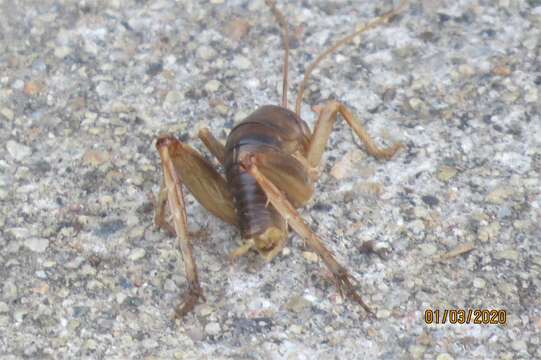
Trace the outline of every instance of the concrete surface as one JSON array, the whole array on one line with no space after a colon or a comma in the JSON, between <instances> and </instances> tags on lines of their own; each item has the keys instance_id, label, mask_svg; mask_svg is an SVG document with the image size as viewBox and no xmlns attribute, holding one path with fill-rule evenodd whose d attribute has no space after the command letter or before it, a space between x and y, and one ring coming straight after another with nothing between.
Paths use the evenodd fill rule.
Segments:
<instances>
[{"instance_id":1,"label":"concrete surface","mask_svg":"<svg viewBox=\"0 0 541 360\"><path fill-rule=\"evenodd\" d=\"M279 31L263 1L88 0L0 0L0 222L0 358L166 359L523 359L540 358L541 308L540 182L541 162L541 2L537 0L435 0L415 1L391 24L368 33L326 60L313 76L301 114L312 127L315 118L309 107L335 98L343 101L361 118L380 145L402 141L407 146L393 161L379 162L367 155L342 121L335 127L315 197L301 213L356 277L365 300L377 311L377 319L367 318L361 308L339 297L324 267L294 234L284 253L269 264L252 252L231 266L225 256L238 245L238 232L212 217L188 196L189 225L207 301L181 322L171 318L186 284L173 239L152 226L152 200L161 179L154 139L161 132L171 132L202 151L196 136L198 128L208 125L222 141L234 124L259 106L280 101L282 52ZM391 8L391 1L340 1L280 1L291 27L291 104L303 71L315 54L360 24ZM506 325L448 324L428 325L424 322L425 309L499 309L507 311ZM381 257L363 250L370 239Z\"/></svg>"}]
</instances>

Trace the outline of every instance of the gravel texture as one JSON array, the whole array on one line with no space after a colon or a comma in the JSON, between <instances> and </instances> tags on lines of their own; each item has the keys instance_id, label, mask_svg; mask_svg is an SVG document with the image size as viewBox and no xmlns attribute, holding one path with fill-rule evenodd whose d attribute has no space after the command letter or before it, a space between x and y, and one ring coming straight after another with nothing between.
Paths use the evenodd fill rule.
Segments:
<instances>
[{"instance_id":1,"label":"gravel texture","mask_svg":"<svg viewBox=\"0 0 541 360\"><path fill-rule=\"evenodd\" d=\"M316 71L305 97L302 116L313 127L312 105L339 98L356 113L381 145L398 140L407 146L395 159L382 163L368 156L341 120L331 138L315 196L301 213L358 280L365 300L376 310L377 319L367 317L360 307L340 298L324 267L294 234L286 250L269 264L252 252L230 265L226 255L238 245L238 232L211 216L188 195L189 226L207 301L180 322L172 314L186 283L173 238L152 227L153 198L161 178L154 140L158 134L169 131L207 154L196 137L198 128L208 126L223 141L234 124L259 106L280 100L282 51L280 33L263 1L83 0L0 0L0 203L0 359L36 358L141 359L362 359L520 359L541 358L541 181L541 0L416 0L392 24L372 31L335 54ZM391 1L293 1L281 5L291 26L291 91L294 95L304 68L324 46L392 6ZM426 325L422 317L426 309L506 309L507 325Z\"/></svg>"}]
</instances>

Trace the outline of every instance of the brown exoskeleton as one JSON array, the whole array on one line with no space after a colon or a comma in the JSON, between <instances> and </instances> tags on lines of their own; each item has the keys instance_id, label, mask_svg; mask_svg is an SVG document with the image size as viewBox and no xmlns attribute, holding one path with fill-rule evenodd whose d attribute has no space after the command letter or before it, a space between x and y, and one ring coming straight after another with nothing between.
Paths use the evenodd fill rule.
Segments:
<instances>
[{"instance_id":1,"label":"brown exoskeleton","mask_svg":"<svg viewBox=\"0 0 541 360\"><path fill-rule=\"evenodd\" d=\"M340 292L361 305L368 312L372 312L353 287L351 275L334 257L321 240L309 227L295 210L307 204L312 195L315 181L318 177L316 169L319 164L334 123L339 113L367 148L367 152L378 159L390 159L402 145L397 143L386 149L378 148L363 128L359 120L341 103L332 101L316 110L319 116L313 133L299 115L304 89L310 74L323 58L364 31L389 21L405 4L405 0L395 9L374 20L355 32L339 41L319 55L306 71L296 99L295 113L288 109L287 91L288 56L289 52L287 22L272 0L266 0L282 30L285 51L283 75L283 94L281 106L269 105L261 107L235 126L231 131L224 146L206 129L199 131L199 137L225 169L225 179L197 151L170 135L159 136L156 144L161 160L163 179L157 202L155 220L157 225L176 233L183 258L188 282L188 290L176 313L179 318L191 311L203 294L199 281L187 228L187 219L181 184L185 186L205 208L220 219L239 228L245 243L231 254L234 259L253 248L269 262L282 250L288 237L288 226L303 238L312 251L318 254L330 271ZM165 212L166 203L172 216L173 227L166 221Z\"/></svg>"}]
</instances>

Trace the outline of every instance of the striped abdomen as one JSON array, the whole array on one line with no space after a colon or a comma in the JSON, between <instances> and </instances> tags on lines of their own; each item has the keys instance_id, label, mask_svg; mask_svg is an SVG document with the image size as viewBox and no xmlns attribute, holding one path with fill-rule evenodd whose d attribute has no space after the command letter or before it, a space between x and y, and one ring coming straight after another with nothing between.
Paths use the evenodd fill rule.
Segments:
<instances>
[{"instance_id":1,"label":"striped abdomen","mask_svg":"<svg viewBox=\"0 0 541 360\"><path fill-rule=\"evenodd\" d=\"M282 107L269 105L260 108L234 127L229 136L226 143L225 168L227 180L235 201L239 226L241 231L242 238L247 239L257 237L273 226L279 229L285 229L285 222L272 206L267 204L267 198L256 182L254 178L241 168L240 163L244 156L251 154L270 153L274 159L283 157L283 166L293 167L293 173L303 173L300 164L290 155L298 151L305 152L309 142L309 131L305 123L301 120L291 111ZM306 179L299 179L300 182Z\"/></svg>"}]
</instances>

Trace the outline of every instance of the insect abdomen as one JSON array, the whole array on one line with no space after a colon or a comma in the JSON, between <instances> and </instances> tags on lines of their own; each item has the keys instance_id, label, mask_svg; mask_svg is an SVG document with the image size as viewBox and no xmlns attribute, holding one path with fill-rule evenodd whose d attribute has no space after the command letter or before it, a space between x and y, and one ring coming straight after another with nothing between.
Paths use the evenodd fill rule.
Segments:
<instances>
[{"instance_id":1,"label":"insect abdomen","mask_svg":"<svg viewBox=\"0 0 541 360\"><path fill-rule=\"evenodd\" d=\"M287 154L291 154L298 150L306 147L309 141L307 125L289 110L278 106L263 106L249 116L232 129L227 140L226 146L225 163L226 178L234 198L238 221L243 239L252 238L264 232L270 227L284 228L284 221L271 205L267 205L267 198L252 176L242 169L241 162L243 157L252 154L271 152L281 152Z\"/></svg>"}]
</instances>

